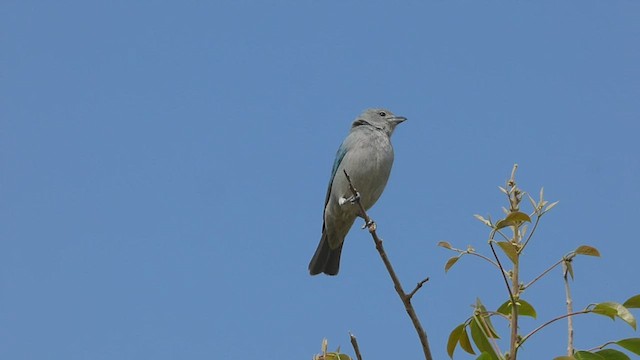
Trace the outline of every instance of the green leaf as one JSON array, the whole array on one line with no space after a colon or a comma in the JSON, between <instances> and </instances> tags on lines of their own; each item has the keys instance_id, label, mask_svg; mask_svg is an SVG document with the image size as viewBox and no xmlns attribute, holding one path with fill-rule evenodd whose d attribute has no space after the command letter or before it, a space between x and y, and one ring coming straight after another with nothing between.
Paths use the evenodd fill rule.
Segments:
<instances>
[{"instance_id":1,"label":"green leaf","mask_svg":"<svg viewBox=\"0 0 640 360\"><path fill-rule=\"evenodd\" d=\"M592 310L593 313L603 315L608 317L614 320L616 315L617 315L617 307L615 303L605 302L606 303L602 303L596 304Z\"/></svg>"},{"instance_id":2,"label":"green leaf","mask_svg":"<svg viewBox=\"0 0 640 360\"><path fill-rule=\"evenodd\" d=\"M475 355L475 353L473 349L468 335L465 327L462 331L460 335L459 344L460 342L460 347L465 351L470 354Z\"/></svg>"},{"instance_id":3,"label":"green leaf","mask_svg":"<svg viewBox=\"0 0 640 360\"><path fill-rule=\"evenodd\" d=\"M446 262L445 267L445 272L449 272L447 271L458 261L460 257L458 256L456 256L451 258Z\"/></svg>"},{"instance_id":4,"label":"green leaf","mask_svg":"<svg viewBox=\"0 0 640 360\"><path fill-rule=\"evenodd\" d=\"M515 264L517 263L518 255L516 246L510 242L497 242L497 243L510 260Z\"/></svg>"},{"instance_id":5,"label":"green leaf","mask_svg":"<svg viewBox=\"0 0 640 360\"><path fill-rule=\"evenodd\" d=\"M492 360L498 360L499 358L487 337L480 327L481 326L475 316L474 317L470 324L472 338L477 347L482 353L479 358L483 359Z\"/></svg>"},{"instance_id":6,"label":"green leaf","mask_svg":"<svg viewBox=\"0 0 640 360\"><path fill-rule=\"evenodd\" d=\"M605 358L597 354L591 352L585 351L578 351L574 353L574 355L575 359L580 360L606 360Z\"/></svg>"},{"instance_id":7,"label":"green leaf","mask_svg":"<svg viewBox=\"0 0 640 360\"><path fill-rule=\"evenodd\" d=\"M508 300L502 304L496 311L497 312L508 316L509 315L511 314L511 300Z\"/></svg>"},{"instance_id":8,"label":"green leaf","mask_svg":"<svg viewBox=\"0 0 640 360\"><path fill-rule=\"evenodd\" d=\"M521 212L517 211L509 213L505 219L501 220L496 223L496 229L500 229L508 226L517 225L523 222L532 222L528 214Z\"/></svg>"},{"instance_id":9,"label":"green leaf","mask_svg":"<svg viewBox=\"0 0 640 360\"><path fill-rule=\"evenodd\" d=\"M472 347L468 336L466 330L466 326L464 322L458 326L450 333L447 344L447 353L451 359L452 358L457 344L459 343L461 348L468 353L475 355L475 353Z\"/></svg>"},{"instance_id":10,"label":"green leaf","mask_svg":"<svg viewBox=\"0 0 640 360\"><path fill-rule=\"evenodd\" d=\"M352 358L345 354L339 353L333 352L335 353L327 353L325 357L323 358L326 360L352 360L350 359Z\"/></svg>"},{"instance_id":11,"label":"green leaf","mask_svg":"<svg viewBox=\"0 0 640 360\"><path fill-rule=\"evenodd\" d=\"M600 253L599 252L595 247L584 245L578 247L575 251L576 254L600 257Z\"/></svg>"},{"instance_id":12,"label":"green leaf","mask_svg":"<svg viewBox=\"0 0 640 360\"><path fill-rule=\"evenodd\" d=\"M441 242L438 242L437 246L444 247L442 248L450 249L451 251L452 247L449 242L443 241L439 241Z\"/></svg>"},{"instance_id":13,"label":"green leaf","mask_svg":"<svg viewBox=\"0 0 640 360\"><path fill-rule=\"evenodd\" d=\"M575 358L571 356L562 356L558 357L556 357L552 360L575 360Z\"/></svg>"},{"instance_id":14,"label":"green leaf","mask_svg":"<svg viewBox=\"0 0 640 360\"><path fill-rule=\"evenodd\" d=\"M629 356L628 356L624 353L617 350L611 349L605 349L595 352L595 353L603 357L604 359L609 360L630 360Z\"/></svg>"},{"instance_id":15,"label":"green leaf","mask_svg":"<svg viewBox=\"0 0 640 360\"><path fill-rule=\"evenodd\" d=\"M518 314L524 316L529 316L535 318L538 316L535 310L532 305L525 301L519 298L516 302L518 309ZM504 303L498 308L497 312L501 313L505 315L511 315L511 300L509 300Z\"/></svg>"},{"instance_id":16,"label":"green leaf","mask_svg":"<svg viewBox=\"0 0 640 360\"><path fill-rule=\"evenodd\" d=\"M626 300L623 304L624 307L629 308L640 308L640 294L638 294Z\"/></svg>"},{"instance_id":17,"label":"green leaf","mask_svg":"<svg viewBox=\"0 0 640 360\"><path fill-rule=\"evenodd\" d=\"M617 312L617 316L627 323L635 330L637 329L637 323L635 318L631 312L625 307L622 305L618 304Z\"/></svg>"},{"instance_id":18,"label":"green leaf","mask_svg":"<svg viewBox=\"0 0 640 360\"><path fill-rule=\"evenodd\" d=\"M475 359L478 360L491 360L493 359L489 353L485 352L483 352L480 356Z\"/></svg>"},{"instance_id":19,"label":"green leaf","mask_svg":"<svg viewBox=\"0 0 640 360\"><path fill-rule=\"evenodd\" d=\"M450 358L453 358L453 354L455 350L456 346L459 342L461 333L464 331L465 325L464 323L459 325L450 333L447 343L447 353Z\"/></svg>"},{"instance_id":20,"label":"green leaf","mask_svg":"<svg viewBox=\"0 0 640 360\"><path fill-rule=\"evenodd\" d=\"M615 302L604 302L602 303L596 304L592 311L597 314L605 315L613 319L617 316L618 317L627 323L635 330L637 326L636 319L627 308L620 304Z\"/></svg>"},{"instance_id":21,"label":"green leaf","mask_svg":"<svg viewBox=\"0 0 640 360\"><path fill-rule=\"evenodd\" d=\"M629 351L630 351L637 355L640 355L640 338L628 338L626 339L620 340L616 342L615 343Z\"/></svg>"},{"instance_id":22,"label":"green leaf","mask_svg":"<svg viewBox=\"0 0 640 360\"><path fill-rule=\"evenodd\" d=\"M517 211L518 212L512 212L504 219L508 221L521 222L531 222L531 219L529 215L525 213Z\"/></svg>"}]
</instances>

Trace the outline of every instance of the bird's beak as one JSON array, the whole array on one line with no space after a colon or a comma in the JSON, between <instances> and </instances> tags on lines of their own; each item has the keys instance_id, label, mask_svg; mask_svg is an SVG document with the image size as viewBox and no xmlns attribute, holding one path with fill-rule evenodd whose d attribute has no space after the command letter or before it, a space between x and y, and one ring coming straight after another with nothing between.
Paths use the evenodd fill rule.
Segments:
<instances>
[{"instance_id":1,"label":"bird's beak","mask_svg":"<svg viewBox=\"0 0 640 360\"><path fill-rule=\"evenodd\" d=\"M402 116L395 116L391 118L390 117L389 121L396 125L403 122L407 120L407 118Z\"/></svg>"}]
</instances>

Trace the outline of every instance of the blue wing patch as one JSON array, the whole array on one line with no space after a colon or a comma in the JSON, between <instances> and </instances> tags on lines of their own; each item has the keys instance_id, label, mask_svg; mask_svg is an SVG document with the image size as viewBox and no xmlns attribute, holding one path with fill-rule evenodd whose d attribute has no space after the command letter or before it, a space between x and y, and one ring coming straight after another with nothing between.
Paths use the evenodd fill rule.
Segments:
<instances>
[{"instance_id":1,"label":"blue wing patch","mask_svg":"<svg viewBox=\"0 0 640 360\"><path fill-rule=\"evenodd\" d=\"M332 184L335 177L340 164L347 152L347 150L343 143L339 148L336 154L336 157L333 166L331 175L325 200L325 208L330 196Z\"/></svg>"}]
</instances>

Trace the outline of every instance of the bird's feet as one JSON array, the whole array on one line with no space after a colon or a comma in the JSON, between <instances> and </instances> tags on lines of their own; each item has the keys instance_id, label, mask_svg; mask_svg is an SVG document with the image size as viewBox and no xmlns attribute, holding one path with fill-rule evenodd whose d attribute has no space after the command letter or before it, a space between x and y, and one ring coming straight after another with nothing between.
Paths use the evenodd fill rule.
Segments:
<instances>
[{"instance_id":1,"label":"bird's feet","mask_svg":"<svg viewBox=\"0 0 640 360\"><path fill-rule=\"evenodd\" d=\"M369 229L371 230L373 228L375 230L376 225L374 221L370 219L369 221L365 221L364 226L363 224L362 229L370 228Z\"/></svg>"},{"instance_id":2,"label":"bird's feet","mask_svg":"<svg viewBox=\"0 0 640 360\"><path fill-rule=\"evenodd\" d=\"M359 192L356 192L356 194L354 197L353 195L347 198L341 197L340 197L338 201L340 206L345 205L343 204L349 203L353 204L360 200L360 196Z\"/></svg>"}]
</instances>

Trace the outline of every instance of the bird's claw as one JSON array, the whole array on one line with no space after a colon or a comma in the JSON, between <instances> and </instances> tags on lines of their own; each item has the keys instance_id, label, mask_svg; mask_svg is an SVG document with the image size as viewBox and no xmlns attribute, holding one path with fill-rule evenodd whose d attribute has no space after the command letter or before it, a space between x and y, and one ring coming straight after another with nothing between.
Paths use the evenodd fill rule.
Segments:
<instances>
[{"instance_id":1,"label":"bird's claw","mask_svg":"<svg viewBox=\"0 0 640 360\"><path fill-rule=\"evenodd\" d=\"M375 222L372 220L368 220L370 221L365 221L364 226L363 224L362 229L371 228L373 226L375 226Z\"/></svg>"},{"instance_id":2,"label":"bird's claw","mask_svg":"<svg viewBox=\"0 0 640 360\"><path fill-rule=\"evenodd\" d=\"M347 198L341 197L340 197L338 201L340 206L341 206L348 202L352 204L353 204L360 200L360 196L359 192L356 192L356 195L353 195Z\"/></svg>"}]
</instances>

